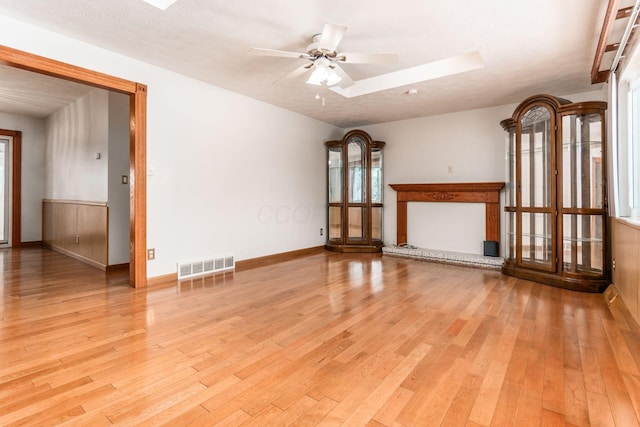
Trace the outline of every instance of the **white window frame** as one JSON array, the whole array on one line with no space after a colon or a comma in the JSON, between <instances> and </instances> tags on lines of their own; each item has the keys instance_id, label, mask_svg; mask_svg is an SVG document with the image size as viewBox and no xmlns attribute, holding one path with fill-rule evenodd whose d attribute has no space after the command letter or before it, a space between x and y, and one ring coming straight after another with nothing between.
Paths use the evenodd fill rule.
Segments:
<instances>
[{"instance_id":1,"label":"white window frame","mask_svg":"<svg viewBox=\"0 0 640 427\"><path fill-rule=\"evenodd\" d=\"M618 174L618 184L616 205L618 209L615 216L626 217L635 221L640 221L640 45L636 45L628 58L617 85L617 125L617 162L618 170L613 172ZM610 122L615 124L615 119Z\"/></svg>"},{"instance_id":2,"label":"white window frame","mask_svg":"<svg viewBox=\"0 0 640 427\"><path fill-rule=\"evenodd\" d=\"M635 79L629 91L630 105L629 117L630 131L630 136L628 142L628 159L627 163L628 177L628 200L630 209L629 212L631 218L640 218L640 76Z\"/></svg>"}]
</instances>

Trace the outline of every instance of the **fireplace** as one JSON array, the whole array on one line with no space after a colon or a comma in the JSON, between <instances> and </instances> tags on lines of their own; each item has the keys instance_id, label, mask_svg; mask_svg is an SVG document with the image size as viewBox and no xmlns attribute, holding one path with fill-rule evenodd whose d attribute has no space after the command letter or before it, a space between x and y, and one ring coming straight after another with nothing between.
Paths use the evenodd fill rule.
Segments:
<instances>
[{"instance_id":1,"label":"fireplace","mask_svg":"<svg viewBox=\"0 0 640 427\"><path fill-rule=\"evenodd\" d=\"M389 184L397 193L397 245L400 246L407 243L407 202L445 202L468 203L484 203L486 212L485 219L485 230L486 242L493 242L489 245L496 255L499 253L500 229L500 214L499 210L500 200L499 193L506 183L502 182L482 182L478 183L447 183L425 184Z\"/></svg>"}]
</instances>

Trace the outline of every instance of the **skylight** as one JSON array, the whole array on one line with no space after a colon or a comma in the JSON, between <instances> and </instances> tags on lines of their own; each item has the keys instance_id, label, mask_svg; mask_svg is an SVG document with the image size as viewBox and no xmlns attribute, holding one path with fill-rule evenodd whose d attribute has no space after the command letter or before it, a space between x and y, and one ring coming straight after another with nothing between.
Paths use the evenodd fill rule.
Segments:
<instances>
[{"instance_id":1,"label":"skylight","mask_svg":"<svg viewBox=\"0 0 640 427\"><path fill-rule=\"evenodd\" d=\"M178 0L143 0L143 1L164 11L165 10L175 3Z\"/></svg>"},{"instance_id":2,"label":"skylight","mask_svg":"<svg viewBox=\"0 0 640 427\"><path fill-rule=\"evenodd\" d=\"M473 70L484 68L484 64L479 52L475 51L409 68L356 81L353 85L343 88L336 86L331 86L331 90L347 98L351 98L406 85L410 85L425 81L457 74Z\"/></svg>"}]
</instances>

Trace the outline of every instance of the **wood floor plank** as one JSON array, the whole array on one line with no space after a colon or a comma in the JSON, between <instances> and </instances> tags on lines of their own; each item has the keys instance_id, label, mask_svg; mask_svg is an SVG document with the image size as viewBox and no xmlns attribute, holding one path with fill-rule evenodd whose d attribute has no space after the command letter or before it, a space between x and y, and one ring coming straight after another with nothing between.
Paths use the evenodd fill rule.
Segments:
<instances>
[{"instance_id":1,"label":"wood floor plank","mask_svg":"<svg viewBox=\"0 0 640 427\"><path fill-rule=\"evenodd\" d=\"M505 381L503 385L497 400L495 410L491 422L491 426L500 426L515 425L521 392L521 385L513 382Z\"/></svg>"},{"instance_id":2,"label":"wood floor plank","mask_svg":"<svg viewBox=\"0 0 640 427\"><path fill-rule=\"evenodd\" d=\"M440 425L457 394L466 376L470 363L466 358L457 357L446 374L438 382L430 396L421 406L417 414L414 425Z\"/></svg>"},{"instance_id":3,"label":"wood floor plank","mask_svg":"<svg viewBox=\"0 0 640 427\"><path fill-rule=\"evenodd\" d=\"M330 411L326 415L318 424L320 426L327 426L340 424L345 420L349 418L356 409L365 404L372 392L378 388L381 383L381 379L371 376L367 376L358 384L351 388L350 393L348 394Z\"/></svg>"},{"instance_id":4,"label":"wood floor plank","mask_svg":"<svg viewBox=\"0 0 640 427\"><path fill-rule=\"evenodd\" d=\"M592 426L613 427L616 425L614 421L612 411L609 400L606 396L588 391L586 392L590 423Z\"/></svg>"},{"instance_id":5,"label":"wood floor plank","mask_svg":"<svg viewBox=\"0 0 640 427\"><path fill-rule=\"evenodd\" d=\"M199 418L208 414L208 412L201 404L215 396L220 394L231 388L242 381L234 376L230 376L210 387L208 387L189 396L177 403L161 411L139 423L140 426L153 426L165 423L169 425L184 425L194 421Z\"/></svg>"},{"instance_id":6,"label":"wood floor plank","mask_svg":"<svg viewBox=\"0 0 640 427\"><path fill-rule=\"evenodd\" d=\"M586 391L602 395L606 395L606 388L602 376L599 361L596 353L594 349L580 346L580 351L582 363L582 373Z\"/></svg>"},{"instance_id":7,"label":"wood floor plank","mask_svg":"<svg viewBox=\"0 0 640 427\"><path fill-rule=\"evenodd\" d=\"M541 395L534 392L530 392L523 387L520 394L517 406L515 423L512 425L527 427L540 426L542 415L542 399Z\"/></svg>"},{"instance_id":8,"label":"wood floor plank","mask_svg":"<svg viewBox=\"0 0 640 427\"><path fill-rule=\"evenodd\" d=\"M307 426L312 426L319 425L332 410L337 406L337 402L325 397L319 401L314 405L310 408L302 415L292 423L292 425Z\"/></svg>"},{"instance_id":9,"label":"wood floor plank","mask_svg":"<svg viewBox=\"0 0 640 427\"><path fill-rule=\"evenodd\" d=\"M627 374L639 376L640 372L636 363L636 360L631 353L618 324L612 320L603 320L603 325L615 357L621 372L627 373Z\"/></svg>"},{"instance_id":10,"label":"wood floor plank","mask_svg":"<svg viewBox=\"0 0 640 427\"><path fill-rule=\"evenodd\" d=\"M571 368L564 368L565 399L565 420L569 423L576 425L589 425L589 416L586 392L582 372Z\"/></svg>"},{"instance_id":11,"label":"wood floor plank","mask_svg":"<svg viewBox=\"0 0 640 427\"><path fill-rule=\"evenodd\" d=\"M623 374L623 379L629 394L630 399L632 403L637 419L640 420L640 377L635 375Z\"/></svg>"},{"instance_id":12,"label":"wood floor plank","mask_svg":"<svg viewBox=\"0 0 640 427\"><path fill-rule=\"evenodd\" d=\"M318 250L271 265L171 283L148 289L130 289L126 270L108 274L42 247L0 250L0 261L3 265L0 298L0 425L226 425L253 425L484 426L497 425L640 426L640 329L622 309L607 305L601 295L576 293L502 275L498 272L369 254L340 254Z\"/></svg>"},{"instance_id":13,"label":"wood floor plank","mask_svg":"<svg viewBox=\"0 0 640 427\"><path fill-rule=\"evenodd\" d=\"M441 424L442 427L463 426L468 419L480 389L484 377L472 374L467 371L466 376L452 401L448 407Z\"/></svg>"},{"instance_id":14,"label":"wood floor plank","mask_svg":"<svg viewBox=\"0 0 640 427\"><path fill-rule=\"evenodd\" d=\"M271 421L272 425L294 425L294 421L298 420L314 406L319 402L305 394L298 400L289 406L286 410L282 410L280 414Z\"/></svg>"},{"instance_id":15,"label":"wood floor plank","mask_svg":"<svg viewBox=\"0 0 640 427\"><path fill-rule=\"evenodd\" d=\"M542 410L541 427L566 427L564 417L563 415L553 411L543 408Z\"/></svg>"},{"instance_id":16,"label":"wood floor plank","mask_svg":"<svg viewBox=\"0 0 640 427\"><path fill-rule=\"evenodd\" d=\"M473 407L468 420L481 425L489 426L491 422L502 386L507 368L508 364L500 360L494 360L491 364L481 385Z\"/></svg>"},{"instance_id":17,"label":"wood floor plank","mask_svg":"<svg viewBox=\"0 0 640 427\"><path fill-rule=\"evenodd\" d=\"M398 387L385 403L377 412L374 416L374 420L375 420L384 425L392 425L400 412L406 405L412 397L413 392L404 388Z\"/></svg>"},{"instance_id":18,"label":"wood floor plank","mask_svg":"<svg viewBox=\"0 0 640 427\"><path fill-rule=\"evenodd\" d=\"M356 409L344 422L348 424L357 425L365 425L390 398L407 376L424 357L430 351L431 346L427 344L423 344L417 346L393 371L389 373L369 395L364 403L358 406Z\"/></svg>"}]
</instances>

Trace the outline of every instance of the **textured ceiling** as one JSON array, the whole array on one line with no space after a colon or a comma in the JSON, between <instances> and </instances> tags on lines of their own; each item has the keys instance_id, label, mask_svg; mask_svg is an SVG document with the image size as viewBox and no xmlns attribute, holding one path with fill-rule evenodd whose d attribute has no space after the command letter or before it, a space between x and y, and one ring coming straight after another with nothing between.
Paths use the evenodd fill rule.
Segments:
<instances>
[{"instance_id":1,"label":"textured ceiling","mask_svg":"<svg viewBox=\"0 0 640 427\"><path fill-rule=\"evenodd\" d=\"M250 1L208 0L179 0L164 12L140 0L0 0L0 14L34 24L210 83L344 128L516 102L536 93L567 94L598 89L590 84L590 71L606 7L605 0L456 0L406 0L399 2L384 0L351 1L323 0L270 0ZM349 27L338 50L354 52L390 52L399 54L399 62L392 65L346 64L342 66L355 81L475 51L479 52L485 68L347 99L325 88L305 84L305 76L289 81L272 83L304 63L299 59L252 56L247 53L249 47L256 47L304 52L313 34L321 32L325 23L335 23ZM408 89L417 89L418 95L406 95ZM5 87L7 81L2 73L0 80Z\"/></svg>"},{"instance_id":2,"label":"textured ceiling","mask_svg":"<svg viewBox=\"0 0 640 427\"><path fill-rule=\"evenodd\" d=\"M6 112L17 114L44 118L92 90L91 87L11 67L4 65L0 65L0 112Z\"/></svg>"}]
</instances>

